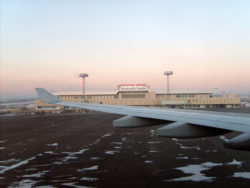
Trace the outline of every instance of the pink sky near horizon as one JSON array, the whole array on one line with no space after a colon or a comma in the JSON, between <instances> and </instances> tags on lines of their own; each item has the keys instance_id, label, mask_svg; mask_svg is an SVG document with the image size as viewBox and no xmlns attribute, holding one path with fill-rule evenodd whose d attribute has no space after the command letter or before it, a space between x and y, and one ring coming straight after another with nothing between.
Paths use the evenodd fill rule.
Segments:
<instances>
[{"instance_id":1,"label":"pink sky near horizon","mask_svg":"<svg viewBox=\"0 0 250 188\"><path fill-rule=\"evenodd\" d=\"M250 4L246 1L242 0L236 4L234 1L221 2L215 1L202 1L191 0L188 4L183 0L178 3L171 1L139 1L135 3L128 1L110 1L105 4L101 1L96 2L88 1L81 2L77 1L41 1L17 0L10 1L2 0L1 33L1 73L0 90L3 97L16 96L35 95L34 88L41 87L56 91L81 91L79 73L85 72L89 74L86 84L86 89L92 91L100 91L115 90L118 84L127 83L145 83L150 85L153 90L166 90L166 77L162 75L165 70L172 70L174 74L171 78L171 90L211 90L218 88L225 91L250 92L250 28L249 24L250 14L247 8Z\"/></svg>"}]
</instances>

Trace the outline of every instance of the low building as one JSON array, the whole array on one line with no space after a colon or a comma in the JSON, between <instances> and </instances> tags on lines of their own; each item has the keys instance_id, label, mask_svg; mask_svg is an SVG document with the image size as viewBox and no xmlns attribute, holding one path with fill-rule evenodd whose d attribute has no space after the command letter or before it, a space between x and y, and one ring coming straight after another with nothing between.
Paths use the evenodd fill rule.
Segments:
<instances>
[{"instance_id":1,"label":"low building","mask_svg":"<svg viewBox=\"0 0 250 188\"><path fill-rule=\"evenodd\" d=\"M146 106L162 107L183 108L240 108L240 98L232 94L224 95L223 96L213 95L213 92L180 92L168 93L151 91L149 85L143 84L122 84L118 86L117 91L109 92L86 92L85 97L86 102L90 103L94 103L116 105ZM55 95L59 96L62 101L69 102L83 102L83 97L81 92L51 92ZM58 111L73 110L57 105L53 105L44 103L39 100L35 100L35 104L37 112L42 111L53 112ZM79 108L74 110L79 111Z\"/></svg>"}]
</instances>

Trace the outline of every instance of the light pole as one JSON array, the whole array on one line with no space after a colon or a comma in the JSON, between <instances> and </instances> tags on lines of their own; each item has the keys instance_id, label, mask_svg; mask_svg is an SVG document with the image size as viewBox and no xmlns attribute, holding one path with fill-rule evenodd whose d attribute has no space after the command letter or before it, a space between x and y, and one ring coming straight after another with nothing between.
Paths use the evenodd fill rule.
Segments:
<instances>
[{"instance_id":1,"label":"light pole","mask_svg":"<svg viewBox=\"0 0 250 188\"><path fill-rule=\"evenodd\" d=\"M164 74L165 75L167 76L167 93L171 92L170 91L170 80L169 79L170 75L173 75L173 71L165 71Z\"/></svg>"},{"instance_id":2,"label":"light pole","mask_svg":"<svg viewBox=\"0 0 250 188\"><path fill-rule=\"evenodd\" d=\"M83 102L87 102L85 100L85 78L88 77L88 74L84 73L82 73L78 75L80 76L78 77L81 77L83 81L83 85L82 88L83 86L82 90L83 94L82 92L83 96Z\"/></svg>"}]
</instances>

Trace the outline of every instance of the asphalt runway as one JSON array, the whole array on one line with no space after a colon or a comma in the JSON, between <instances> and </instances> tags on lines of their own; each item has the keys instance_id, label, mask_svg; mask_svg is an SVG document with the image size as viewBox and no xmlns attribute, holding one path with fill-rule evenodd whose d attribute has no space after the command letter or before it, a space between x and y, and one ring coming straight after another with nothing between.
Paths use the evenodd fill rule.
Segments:
<instances>
[{"instance_id":1,"label":"asphalt runway","mask_svg":"<svg viewBox=\"0 0 250 188\"><path fill-rule=\"evenodd\" d=\"M225 149L223 146L223 140L237 135L237 133L231 133L223 136L215 137L183 140L158 137L155 134L155 130L161 126L131 129L125 128L118 129L112 127L112 121L122 116L102 113L90 113L88 114L63 114L39 116L26 116L0 117L0 187L88 187L182 187L220 187L224 186L229 187L249 187L250 183L250 152Z\"/></svg>"}]
</instances>

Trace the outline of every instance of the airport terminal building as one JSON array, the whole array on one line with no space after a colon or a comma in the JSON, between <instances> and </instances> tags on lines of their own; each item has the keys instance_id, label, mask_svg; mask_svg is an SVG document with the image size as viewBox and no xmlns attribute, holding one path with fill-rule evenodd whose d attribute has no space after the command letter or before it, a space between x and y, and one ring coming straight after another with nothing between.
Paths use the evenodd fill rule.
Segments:
<instances>
[{"instance_id":1,"label":"airport terminal building","mask_svg":"<svg viewBox=\"0 0 250 188\"><path fill-rule=\"evenodd\" d=\"M173 92L169 93L165 92L155 92L150 89L149 85L145 84L122 84L118 86L117 91L109 92L86 92L85 97L86 102L90 103L94 103L116 105L146 106L157 107L185 108L240 108L240 98L232 94L224 95L214 95L213 92ZM59 96L63 101L68 102L83 102L83 96L81 92L51 92L55 95ZM58 105L54 105L43 103L38 98L35 102L36 112L48 112L70 110Z\"/></svg>"}]
</instances>

